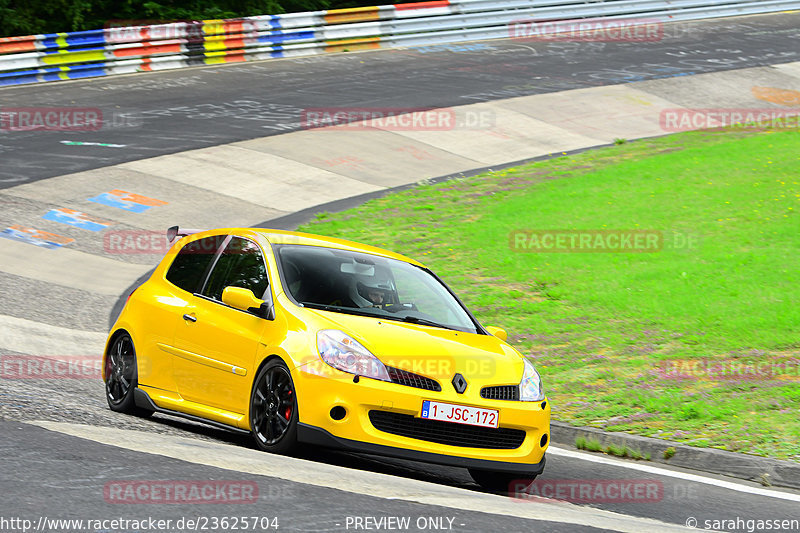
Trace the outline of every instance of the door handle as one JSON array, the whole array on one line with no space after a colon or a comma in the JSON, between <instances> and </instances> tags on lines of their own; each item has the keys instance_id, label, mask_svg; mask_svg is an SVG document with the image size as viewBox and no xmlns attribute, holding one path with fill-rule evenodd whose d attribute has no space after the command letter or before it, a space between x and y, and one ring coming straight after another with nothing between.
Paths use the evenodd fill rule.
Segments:
<instances>
[{"instance_id":1,"label":"door handle","mask_svg":"<svg viewBox=\"0 0 800 533\"><path fill-rule=\"evenodd\" d=\"M183 317L184 320L192 322L196 322L197 320L196 316L195 316L188 314L184 314Z\"/></svg>"}]
</instances>

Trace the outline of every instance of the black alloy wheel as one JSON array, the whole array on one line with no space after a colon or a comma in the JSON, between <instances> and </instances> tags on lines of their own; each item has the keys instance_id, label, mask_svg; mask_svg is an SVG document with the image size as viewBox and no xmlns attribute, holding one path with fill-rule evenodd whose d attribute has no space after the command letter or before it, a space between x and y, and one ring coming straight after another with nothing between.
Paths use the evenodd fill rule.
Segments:
<instances>
[{"instance_id":1,"label":"black alloy wheel","mask_svg":"<svg viewBox=\"0 0 800 533\"><path fill-rule=\"evenodd\" d=\"M286 454L295 449L297 441L297 427L298 419L296 395L293 382L289 370L281 360L276 358L268 362L261 370L255 380L251 397L250 413L251 429L256 443L260 449L273 453Z\"/></svg>"},{"instance_id":2,"label":"black alloy wheel","mask_svg":"<svg viewBox=\"0 0 800 533\"><path fill-rule=\"evenodd\" d=\"M137 380L138 375L135 349L131 337L125 332L116 337L107 354L104 371L106 397L110 410L146 417L151 415L153 411L136 407L134 399L134 390L138 384Z\"/></svg>"}]
</instances>

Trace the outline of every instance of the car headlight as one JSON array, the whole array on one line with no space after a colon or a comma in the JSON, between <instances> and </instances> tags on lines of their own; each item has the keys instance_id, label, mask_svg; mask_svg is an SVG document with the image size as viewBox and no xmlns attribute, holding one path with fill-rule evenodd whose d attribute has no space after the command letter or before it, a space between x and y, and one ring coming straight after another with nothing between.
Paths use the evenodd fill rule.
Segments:
<instances>
[{"instance_id":1,"label":"car headlight","mask_svg":"<svg viewBox=\"0 0 800 533\"><path fill-rule=\"evenodd\" d=\"M336 369L360 376L386 381L390 381L389 375L385 365L358 342L339 330L320 330L317 335L317 343L320 356L324 362Z\"/></svg>"},{"instance_id":2,"label":"car headlight","mask_svg":"<svg viewBox=\"0 0 800 533\"><path fill-rule=\"evenodd\" d=\"M526 358L524 361L524 370L522 379L519 388L521 401L539 401L545 398L540 377L533 364Z\"/></svg>"}]
</instances>

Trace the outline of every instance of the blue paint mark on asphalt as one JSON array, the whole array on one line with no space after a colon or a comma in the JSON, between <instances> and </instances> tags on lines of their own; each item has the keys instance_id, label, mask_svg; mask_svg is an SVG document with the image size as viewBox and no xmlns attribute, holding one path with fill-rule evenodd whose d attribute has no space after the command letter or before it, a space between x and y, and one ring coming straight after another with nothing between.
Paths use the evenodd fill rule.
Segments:
<instances>
[{"instance_id":1,"label":"blue paint mark on asphalt","mask_svg":"<svg viewBox=\"0 0 800 533\"><path fill-rule=\"evenodd\" d=\"M125 200L117 196L106 192L95 197L87 199L90 201L136 213L141 213L151 208L151 206L140 204L129 200Z\"/></svg>"},{"instance_id":2,"label":"blue paint mark on asphalt","mask_svg":"<svg viewBox=\"0 0 800 533\"><path fill-rule=\"evenodd\" d=\"M11 228L7 228L0 232L0 237L41 247L49 249L59 248L65 244L36 237L31 234Z\"/></svg>"},{"instance_id":3,"label":"blue paint mark on asphalt","mask_svg":"<svg viewBox=\"0 0 800 533\"><path fill-rule=\"evenodd\" d=\"M87 214L71 210L54 209L43 215L43 219L61 223L95 232L101 231L109 227L111 223L105 223L91 217Z\"/></svg>"}]
</instances>

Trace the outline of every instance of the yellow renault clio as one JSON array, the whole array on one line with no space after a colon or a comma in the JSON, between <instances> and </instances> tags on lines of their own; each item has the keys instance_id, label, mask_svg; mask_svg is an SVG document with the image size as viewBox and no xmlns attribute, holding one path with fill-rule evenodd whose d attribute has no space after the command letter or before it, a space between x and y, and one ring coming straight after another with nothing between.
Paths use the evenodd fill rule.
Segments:
<instances>
[{"instance_id":1,"label":"yellow renault clio","mask_svg":"<svg viewBox=\"0 0 800 533\"><path fill-rule=\"evenodd\" d=\"M155 412L186 417L231 430L251 433L261 450L289 454L299 442L467 468L476 482L490 489L505 490L510 482L531 482L543 470L549 435L550 409L535 366L507 343L503 329L482 326L443 282L421 263L383 249L316 235L265 229L222 229L198 232L169 228L170 249L150 278L132 293L108 337L103 364L107 400L111 410L147 416Z\"/></svg>"}]
</instances>

